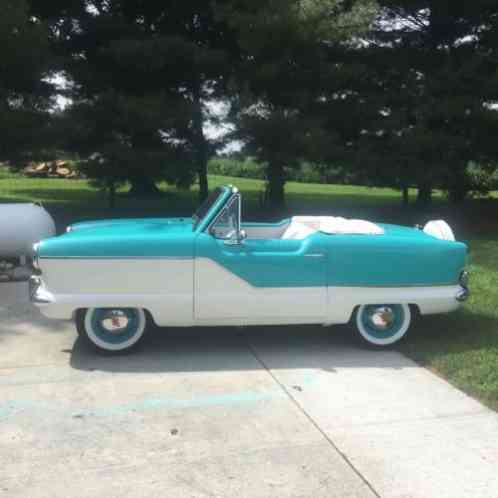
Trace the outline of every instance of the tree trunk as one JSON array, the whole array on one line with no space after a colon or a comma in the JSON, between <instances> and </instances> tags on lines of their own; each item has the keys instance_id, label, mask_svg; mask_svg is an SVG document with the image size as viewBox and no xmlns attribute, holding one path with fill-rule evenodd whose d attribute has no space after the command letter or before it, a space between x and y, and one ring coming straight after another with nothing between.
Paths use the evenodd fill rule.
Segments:
<instances>
[{"instance_id":1,"label":"tree trunk","mask_svg":"<svg viewBox=\"0 0 498 498\"><path fill-rule=\"evenodd\" d=\"M409 202L409 190L408 186L404 185L402 188L402 203L404 207L408 206Z\"/></svg>"},{"instance_id":2,"label":"tree trunk","mask_svg":"<svg viewBox=\"0 0 498 498\"><path fill-rule=\"evenodd\" d=\"M110 181L107 188L108 196L109 208L113 209L115 206L116 190L116 186L114 182Z\"/></svg>"},{"instance_id":3,"label":"tree trunk","mask_svg":"<svg viewBox=\"0 0 498 498\"><path fill-rule=\"evenodd\" d=\"M199 84L194 88L193 93L194 110L193 117L194 139L194 143L197 166L197 170L199 182L199 202L202 203L207 198L209 189L207 173L208 155L208 144L205 137L203 129L204 119L202 110L201 89Z\"/></svg>"},{"instance_id":4,"label":"tree trunk","mask_svg":"<svg viewBox=\"0 0 498 498\"><path fill-rule=\"evenodd\" d=\"M135 177L130 179L131 187L129 194L136 197L154 197L160 195L160 191L156 185L153 179L144 175L144 176Z\"/></svg>"},{"instance_id":5,"label":"tree trunk","mask_svg":"<svg viewBox=\"0 0 498 498\"><path fill-rule=\"evenodd\" d=\"M267 175L268 184L267 185L267 202L272 208L277 209L284 207L285 203L285 195L284 191L285 181L284 168L279 162L270 162L268 166Z\"/></svg>"},{"instance_id":6,"label":"tree trunk","mask_svg":"<svg viewBox=\"0 0 498 498\"><path fill-rule=\"evenodd\" d=\"M431 203L432 201L432 186L430 182L429 181L425 181L420 183L419 182L418 188L417 203L421 205L426 205Z\"/></svg>"},{"instance_id":7,"label":"tree trunk","mask_svg":"<svg viewBox=\"0 0 498 498\"><path fill-rule=\"evenodd\" d=\"M450 202L455 203L460 203L464 201L467 197L469 190L465 185L458 185L454 187L453 187L448 191L448 195Z\"/></svg>"}]
</instances>

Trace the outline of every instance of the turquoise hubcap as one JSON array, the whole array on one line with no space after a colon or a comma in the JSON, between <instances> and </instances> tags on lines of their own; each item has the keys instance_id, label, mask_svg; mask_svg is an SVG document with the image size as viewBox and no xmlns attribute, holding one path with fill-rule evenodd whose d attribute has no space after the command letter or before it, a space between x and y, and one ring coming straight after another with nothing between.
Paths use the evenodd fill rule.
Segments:
<instances>
[{"instance_id":1,"label":"turquoise hubcap","mask_svg":"<svg viewBox=\"0 0 498 498\"><path fill-rule=\"evenodd\" d=\"M131 339L138 331L140 321L138 311L132 308L104 309L96 309L93 313L91 323L94 332L98 338L110 344L118 344L123 343Z\"/></svg>"},{"instance_id":2,"label":"turquoise hubcap","mask_svg":"<svg viewBox=\"0 0 498 498\"><path fill-rule=\"evenodd\" d=\"M364 308L362 313L361 320L363 326L366 332L375 339L387 339L392 337L400 331L403 325L405 318L405 313L403 307L400 305L387 304L385 305L369 305Z\"/></svg>"}]
</instances>

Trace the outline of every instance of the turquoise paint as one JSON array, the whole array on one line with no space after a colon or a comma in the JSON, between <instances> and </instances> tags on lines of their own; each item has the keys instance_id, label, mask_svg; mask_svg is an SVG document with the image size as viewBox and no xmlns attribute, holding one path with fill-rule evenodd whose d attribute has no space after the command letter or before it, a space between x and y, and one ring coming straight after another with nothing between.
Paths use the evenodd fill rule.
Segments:
<instances>
[{"instance_id":1,"label":"turquoise paint","mask_svg":"<svg viewBox=\"0 0 498 498\"><path fill-rule=\"evenodd\" d=\"M399 332L403 325L405 318L405 313L403 308L401 305L393 304L371 305L364 307L360 319L365 329L369 335L376 339L387 339L392 337ZM378 308L384 306L390 307L394 314L394 319L390 327L383 329L376 327L372 322L371 318Z\"/></svg>"},{"instance_id":2,"label":"turquoise paint","mask_svg":"<svg viewBox=\"0 0 498 498\"><path fill-rule=\"evenodd\" d=\"M89 224L85 227L68 232L60 236L43 240L40 244L38 252L40 258L82 258L101 257L105 258L140 257L166 257L173 256L192 257L194 240L191 219L166 219L152 219L112 221Z\"/></svg>"},{"instance_id":3,"label":"turquoise paint","mask_svg":"<svg viewBox=\"0 0 498 498\"><path fill-rule=\"evenodd\" d=\"M325 235L317 233L302 241L296 240L268 239L246 239L241 245L227 245L224 240L217 239L206 233L198 234L195 246L195 256L213 260L253 286L258 287L303 287L326 286L326 278ZM323 254L323 257L307 257L306 254Z\"/></svg>"},{"instance_id":4,"label":"turquoise paint","mask_svg":"<svg viewBox=\"0 0 498 498\"><path fill-rule=\"evenodd\" d=\"M23 411L33 411L39 407L46 408L46 405L30 401L20 400L12 400L7 402L0 405L0 420L5 419L9 417L17 414Z\"/></svg>"},{"instance_id":5,"label":"turquoise paint","mask_svg":"<svg viewBox=\"0 0 498 498\"><path fill-rule=\"evenodd\" d=\"M78 230L93 229L97 228L112 227L118 225L122 228L132 227L135 225L142 225L145 223L152 225L156 224L161 225L175 225L179 224L184 225L184 224L192 226L192 219L183 217L184 218L145 218L139 219L135 218L119 219L111 219L82 222L76 223L70 226L71 230L75 231Z\"/></svg>"},{"instance_id":6,"label":"turquoise paint","mask_svg":"<svg viewBox=\"0 0 498 498\"><path fill-rule=\"evenodd\" d=\"M62 416L83 417L87 416L102 417L108 417L136 412L140 412L158 409L187 409L250 404L286 397L286 393L280 389L272 389L265 391L242 391L233 393L210 395L195 395L187 399L166 397L162 396L142 399L138 401L97 408L92 410L71 408L64 410L58 405L49 405L45 403L21 400L13 400L0 405L0 419L14 416L23 411L30 412L39 416L40 411L51 412L62 412ZM303 386L311 387L317 380L317 374L310 372L297 379L296 383Z\"/></svg>"},{"instance_id":7,"label":"turquoise paint","mask_svg":"<svg viewBox=\"0 0 498 498\"><path fill-rule=\"evenodd\" d=\"M138 411L136 412L158 409L175 409L204 408L214 406L225 406L241 404L250 404L273 399L285 397L285 393L280 390L275 390L267 392L248 391L229 394L201 396L196 396L190 399L179 399L164 397L147 399L136 402L119 405L87 411L77 412L80 414L101 417L105 417Z\"/></svg>"},{"instance_id":8,"label":"turquoise paint","mask_svg":"<svg viewBox=\"0 0 498 498\"><path fill-rule=\"evenodd\" d=\"M252 404L273 399L286 397L285 393L279 389L266 391L244 391L227 394L194 396L188 399L181 399L166 397L147 398L139 401L98 408L90 410L86 409L78 410L74 408L67 410L61 409L59 405L48 405L42 402L22 401L10 401L0 405L0 420L15 416L23 410L39 416L41 411L62 412L62 416L83 417L87 416L102 417L109 417L119 415L125 415L132 412L139 412L157 409L178 409L203 408L244 404Z\"/></svg>"},{"instance_id":9,"label":"turquoise paint","mask_svg":"<svg viewBox=\"0 0 498 498\"><path fill-rule=\"evenodd\" d=\"M332 235L328 247L329 263L327 269L327 281L329 286L407 286L456 285L461 271L465 267L467 247L461 243L436 239L418 230L406 227L388 226L384 235L373 236L355 235Z\"/></svg>"},{"instance_id":10,"label":"turquoise paint","mask_svg":"<svg viewBox=\"0 0 498 498\"><path fill-rule=\"evenodd\" d=\"M303 240L261 239L247 239L240 245L230 246L204 232L219 211L232 196L232 187L226 187L195 232L190 218L163 218L95 221L76 224L71 232L41 242L39 249L39 258L182 258L205 257L213 260L255 287L373 286L424 286L457 284L459 275L465 264L467 248L463 243L439 240L414 228L385 224L380 225L386 232L382 235L329 235L318 232ZM278 223L244 223L242 227L259 226L281 226L285 220ZM306 257L308 253L326 255L323 257Z\"/></svg>"}]
</instances>

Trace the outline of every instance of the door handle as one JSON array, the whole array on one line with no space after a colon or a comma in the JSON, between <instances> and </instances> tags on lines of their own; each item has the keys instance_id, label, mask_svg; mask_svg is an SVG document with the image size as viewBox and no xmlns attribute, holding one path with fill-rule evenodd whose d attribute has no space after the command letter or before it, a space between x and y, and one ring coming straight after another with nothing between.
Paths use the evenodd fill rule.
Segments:
<instances>
[{"instance_id":1,"label":"door handle","mask_svg":"<svg viewBox=\"0 0 498 498\"><path fill-rule=\"evenodd\" d=\"M320 258L325 257L325 254L323 253L308 253L304 255L305 257Z\"/></svg>"}]
</instances>

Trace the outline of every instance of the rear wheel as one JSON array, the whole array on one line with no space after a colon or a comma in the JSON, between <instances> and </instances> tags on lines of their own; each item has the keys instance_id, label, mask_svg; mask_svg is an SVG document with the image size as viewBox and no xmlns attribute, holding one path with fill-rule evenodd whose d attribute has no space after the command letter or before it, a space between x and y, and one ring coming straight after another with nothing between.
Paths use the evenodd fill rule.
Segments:
<instances>
[{"instance_id":1,"label":"rear wheel","mask_svg":"<svg viewBox=\"0 0 498 498\"><path fill-rule=\"evenodd\" d=\"M112 353L118 353L134 349L142 341L146 331L147 325L147 318L143 309L137 308L88 308L90 309L79 310L76 316L76 325L79 335L94 347L101 351Z\"/></svg>"},{"instance_id":2,"label":"rear wheel","mask_svg":"<svg viewBox=\"0 0 498 498\"><path fill-rule=\"evenodd\" d=\"M412 313L408 304L377 304L375 305L362 305L357 309L354 320L354 324L360 339L368 345L378 347L389 346L398 342L406 335L410 327L412 320Z\"/></svg>"}]
</instances>

